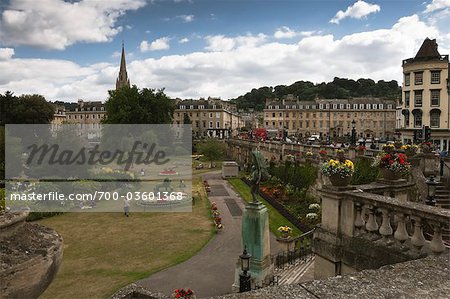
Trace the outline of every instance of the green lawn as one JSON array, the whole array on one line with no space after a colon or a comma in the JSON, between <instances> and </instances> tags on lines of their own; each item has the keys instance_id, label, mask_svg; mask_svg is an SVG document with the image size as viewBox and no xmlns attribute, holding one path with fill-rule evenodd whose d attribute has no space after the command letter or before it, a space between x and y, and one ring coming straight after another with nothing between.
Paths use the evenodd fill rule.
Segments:
<instances>
[{"instance_id":1,"label":"green lawn","mask_svg":"<svg viewBox=\"0 0 450 299\"><path fill-rule=\"evenodd\" d=\"M56 278L40 298L106 298L123 286L188 259L195 254L212 238L214 230L209 214L209 203L199 178L195 178L192 190L197 197L191 213L133 213L127 218L121 213L68 213L38 221L38 223L55 229L64 239L64 251L63 261Z\"/></svg>"},{"instance_id":2,"label":"green lawn","mask_svg":"<svg viewBox=\"0 0 450 299\"><path fill-rule=\"evenodd\" d=\"M270 229L274 234L279 235L278 228L283 225L287 225L292 228L292 236L298 236L302 234L302 232L276 210L275 208L262 198L259 195L258 198L267 208L269 212L269 225ZM231 178L227 180L233 187L241 196L245 201L249 202L253 200L251 194L250 188L239 178Z\"/></svg>"}]
</instances>

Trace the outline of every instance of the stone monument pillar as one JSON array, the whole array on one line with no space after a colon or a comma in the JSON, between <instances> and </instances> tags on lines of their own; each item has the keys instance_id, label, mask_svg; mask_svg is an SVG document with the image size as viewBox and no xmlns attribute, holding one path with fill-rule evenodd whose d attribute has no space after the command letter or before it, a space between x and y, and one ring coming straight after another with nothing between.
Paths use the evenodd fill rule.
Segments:
<instances>
[{"instance_id":1,"label":"stone monument pillar","mask_svg":"<svg viewBox=\"0 0 450 299\"><path fill-rule=\"evenodd\" d=\"M269 217L267 208L260 202L252 202L246 206L243 214L242 225L242 239L243 247L246 246L248 251L252 256L250 264L250 272L253 284L258 284L273 273L273 266L271 262L270 253Z\"/></svg>"}]
</instances>

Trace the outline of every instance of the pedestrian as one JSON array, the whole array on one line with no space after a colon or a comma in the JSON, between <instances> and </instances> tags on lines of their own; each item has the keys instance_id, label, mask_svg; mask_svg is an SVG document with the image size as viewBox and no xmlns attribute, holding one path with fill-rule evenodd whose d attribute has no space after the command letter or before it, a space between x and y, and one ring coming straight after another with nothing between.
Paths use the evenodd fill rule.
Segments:
<instances>
[{"instance_id":1,"label":"pedestrian","mask_svg":"<svg viewBox=\"0 0 450 299\"><path fill-rule=\"evenodd\" d=\"M444 172L444 157L448 156L447 155L447 151L444 149L445 150L441 151L439 156L440 158L440 172L439 170L440 176L443 176Z\"/></svg>"},{"instance_id":2,"label":"pedestrian","mask_svg":"<svg viewBox=\"0 0 450 299\"><path fill-rule=\"evenodd\" d=\"M129 200L125 198L124 201L124 215L127 217L129 217L130 205L130 200Z\"/></svg>"}]
</instances>

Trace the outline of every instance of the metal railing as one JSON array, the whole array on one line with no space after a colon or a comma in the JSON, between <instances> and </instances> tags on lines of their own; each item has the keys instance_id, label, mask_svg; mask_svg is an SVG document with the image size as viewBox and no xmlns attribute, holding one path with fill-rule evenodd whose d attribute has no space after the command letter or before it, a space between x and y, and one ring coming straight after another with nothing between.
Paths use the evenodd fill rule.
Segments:
<instances>
[{"instance_id":1,"label":"metal railing","mask_svg":"<svg viewBox=\"0 0 450 299\"><path fill-rule=\"evenodd\" d=\"M272 260L274 264L275 270L282 270L288 267L295 265L301 264L307 262L313 258L312 245L312 240L314 229L313 229L297 237L291 239L290 242L294 244L292 247L294 249L287 251L283 251L276 254L272 255Z\"/></svg>"}]
</instances>

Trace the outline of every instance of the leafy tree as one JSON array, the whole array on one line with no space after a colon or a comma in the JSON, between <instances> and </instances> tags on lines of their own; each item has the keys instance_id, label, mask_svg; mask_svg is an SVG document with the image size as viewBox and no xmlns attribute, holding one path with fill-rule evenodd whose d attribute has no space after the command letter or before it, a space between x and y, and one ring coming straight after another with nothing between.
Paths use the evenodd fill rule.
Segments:
<instances>
[{"instance_id":1,"label":"leafy tree","mask_svg":"<svg viewBox=\"0 0 450 299\"><path fill-rule=\"evenodd\" d=\"M210 167L212 167L213 160L214 161L216 161L222 159L225 154L225 149L222 143L214 139L210 139L202 143L198 144L198 152L206 157L210 162Z\"/></svg>"},{"instance_id":2,"label":"leafy tree","mask_svg":"<svg viewBox=\"0 0 450 299\"><path fill-rule=\"evenodd\" d=\"M172 123L172 119L175 108L175 101L166 96L163 89L155 91L156 90L146 88L140 89L134 84L131 88L125 87L118 90L109 90L109 97L105 104L107 116L103 123L110 124L168 124Z\"/></svg>"},{"instance_id":3,"label":"leafy tree","mask_svg":"<svg viewBox=\"0 0 450 299\"><path fill-rule=\"evenodd\" d=\"M54 114L54 106L46 100L43 96L35 94L33 95L22 95L18 97L14 96L12 92L7 91L4 95L0 95L1 114L0 125L9 124L49 124L53 118Z\"/></svg>"}]
</instances>

